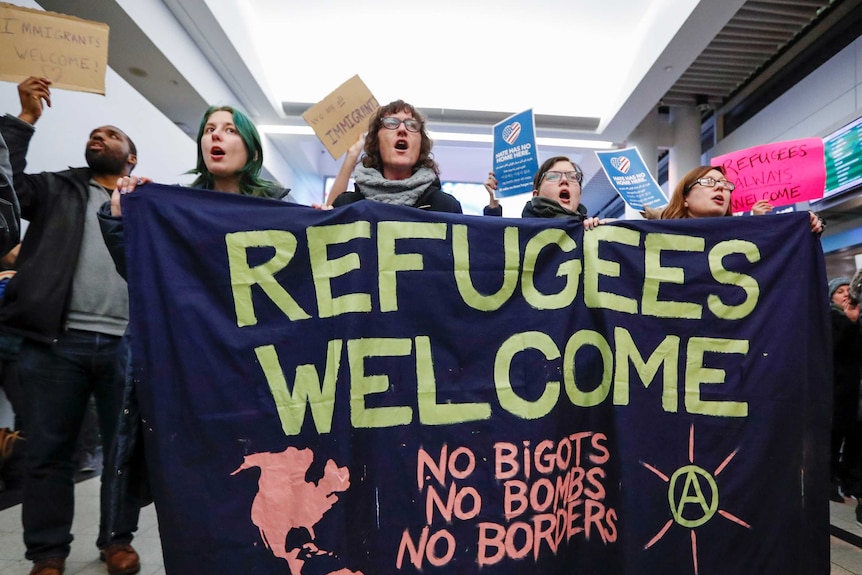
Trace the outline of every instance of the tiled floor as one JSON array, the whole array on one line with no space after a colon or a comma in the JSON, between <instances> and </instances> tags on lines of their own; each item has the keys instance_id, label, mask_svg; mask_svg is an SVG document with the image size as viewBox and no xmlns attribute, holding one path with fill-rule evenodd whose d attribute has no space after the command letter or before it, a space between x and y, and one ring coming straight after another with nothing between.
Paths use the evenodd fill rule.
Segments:
<instances>
[{"instance_id":1,"label":"tiled floor","mask_svg":"<svg viewBox=\"0 0 862 575\"><path fill-rule=\"evenodd\" d=\"M73 532L76 538L72 546L72 551L67 563L66 575L106 575L104 564L99 561L95 541L98 531L98 506L99 484L98 477L76 484L76 510ZM833 527L841 529L840 537L831 536L831 575L862 575L862 530L855 522L855 501L849 500L846 504L830 503ZM0 511L0 575L27 575L32 564L24 559L24 547L21 536L20 505ZM133 544L141 556L142 566L141 575L165 575L155 511L152 505L142 510L138 531Z\"/></svg>"},{"instance_id":2,"label":"tiled floor","mask_svg":"<svg viewBox=\"0 0 862 575\"><path fill-rule=\"evenodd\" d=\"M108 575L104 563L99 561L95 541L98 534L99 512L98 508L100 480L96 477L76 484L76 510L73 528L75 539L72 544L72 550L66 564L66 575ZM21 506L17 505L0 512L0 575L27 575L32 567L32 563L24 559L24 546L21 533ZM142 510L139 525L133 545L140 555L142 564L141 575L165 575L158 529L154 507L150 505Z\"/></svg>"},{"instance_id":3,"label":"tiled floor","mask_svg":"<svg viewBox=\"0 0 862 575\"><path fill-rule=\"evenodd\" d=\"M833 527L833 533L838 533L838 538L834 534L831 539L831 558L832 564L831 575L862 574L862 527L857 526L855 515L856 501L848 498L844 504L830 502L831 523Z\"/></svg>"}]
</instances>

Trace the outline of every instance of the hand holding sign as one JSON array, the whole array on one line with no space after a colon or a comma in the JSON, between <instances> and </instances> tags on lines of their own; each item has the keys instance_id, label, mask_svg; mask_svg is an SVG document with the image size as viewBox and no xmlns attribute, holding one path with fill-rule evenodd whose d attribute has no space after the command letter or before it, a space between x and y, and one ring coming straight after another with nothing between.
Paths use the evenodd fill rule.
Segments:
<instances>
[{"instance_id":1,"label":"hand holding sign","mask_svg":"<svg viewBox=\"0 0 862 575\"><path fill-rule=\"evenodd\" d=\"M363 132L354 144L349 147L346 153L344 161L334 181L328 196L323 204L312 203L312 208L325 210L332 209L332 205L335 200L341 193L345 192L352 176L353 171L358 162L364 148L367 133Z\"/></svg>"},{"instance_id":2,"label":"hand holding sign","mask_svg":"<svg viewBox=\"0 0 862 575\"><path fill-rule=\"evenodd\" d=\"M29 77L18 85L18 91L21 104L21 112L18 117L22 120L32 125L40 118L43 110L43 102L51 107L50 92L51 81L46 78Z\"/></svg>"},{"instance_id":3,"label":"hand holding sign","mask_svg":"<svg viewBox=\"0 0 862 575\"><path fill-rule=\"evenodd\" d=\"M774 206L765 200L762 200L757 202L752 206L751 211L753 215L764 215L774 210Z\"/></svg>"}]
</instances>

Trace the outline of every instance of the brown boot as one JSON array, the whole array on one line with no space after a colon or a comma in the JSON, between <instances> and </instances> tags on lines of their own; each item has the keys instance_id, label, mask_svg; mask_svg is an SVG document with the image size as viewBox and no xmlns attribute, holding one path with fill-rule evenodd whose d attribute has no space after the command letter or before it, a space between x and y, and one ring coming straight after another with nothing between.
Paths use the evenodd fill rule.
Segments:
<instances>
[{"instance_id":1,"label":"brown boot","mask_svg":"<svg viewBox=\"0 0 862 575\"><path fill-rule=\"evenodd\" d=\"M65 558L49 558L35 561L32 569L29 575L63 575L65 567Z\"/></svg>"},{"instance_id":2,"label":"brown boot","mask_svg":"<svg viewBox=\"0 0 862 575\"><path fill-rule=\"evenodd\" d=\"M110 575L132 575L139 572L140 568L140 562L139 555L130 544L113 543L100 551L100 559L105 562Z\"/></svg>"}]
</instances>

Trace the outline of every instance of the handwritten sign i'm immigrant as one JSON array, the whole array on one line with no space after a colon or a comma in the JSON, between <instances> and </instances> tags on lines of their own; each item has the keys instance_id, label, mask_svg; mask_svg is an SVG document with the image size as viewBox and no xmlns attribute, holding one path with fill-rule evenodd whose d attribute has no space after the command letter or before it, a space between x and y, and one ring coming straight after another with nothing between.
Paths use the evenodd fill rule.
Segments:
<instances>
[{"instance_id":1,"label":"handwritten sign i'm immigrant","mask_svg":"<svg viewBox=\"0 0 862 575\"><path fill-rule=\"evenodd\" d=\"M334 159L341 157L358 139L361 134L367 130L369 118L373 116L379 106L376 99L358 75L354 75L328 95L320 102L310 107L301 117L312 127L315 133Z\"/></svg>"},{"instance_id":2,"label":"handwritten sign i'm immigrant","mask_svg":"<svg viewBox=\"0 0 862 575\"><path fill-rule=\"evenodd\" d=\"M89 21L62 14L18 7L0 2L0 80L19 82L31 76L45 77L52 81L52 87L105 95L105 78L107 65L109 28L107 24Z\"/></svg>"}]
</instances>

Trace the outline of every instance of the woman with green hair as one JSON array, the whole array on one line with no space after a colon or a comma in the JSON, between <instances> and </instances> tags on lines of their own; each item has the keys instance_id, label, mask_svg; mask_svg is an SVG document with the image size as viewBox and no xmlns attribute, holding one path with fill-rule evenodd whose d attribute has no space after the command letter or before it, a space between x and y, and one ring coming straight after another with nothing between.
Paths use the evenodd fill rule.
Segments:
<instances>
[{"instance_id":1,"label":"woman with green hair","mask_svg":"<svg viewBox=\"0 0 862 575\"><path fill-rule=\"evenodd\" d=\"M284 199L290 191L259 176L264 161L260 136L254 124L241 112L229 106L210 106L203 116L197 136L197 165L190 173L199 175L190 186L208 190L266 198ZM116 504L129 492L134 493L142 506L152 501L147 475L140 414L137 401L135 380L130 376L131 362L130 334L127 329L118 351L118 360L124 371L123 407L117 429L113 453L106 454L106 465L110 465L121 479L114 483L108 520L110 531L118 520L116 511L120 507ZM120 200L122 194L133 192L138 185L149 182L149 178L124 177L119 180L110 201L101 206L98 217L104 239L120 275L126 278L126 265L124 249L124 230Z\"/></svg>"},{"instance_id":2,"label":"woman with green hair","mask_svg":"<svg viewBox=\"0 0 862 575\"><path fill-rule=\"evenodd\" d=\"M191 185L197 188L255 196L282 199L290 192L271 181L263 179L259 175L263 165L263 153L261 139L255 126L242 112L230 106L210 106L205 113L200 124L197 139L197 166L189 172L199 175Z\"/></svg>"}]
</instances>

